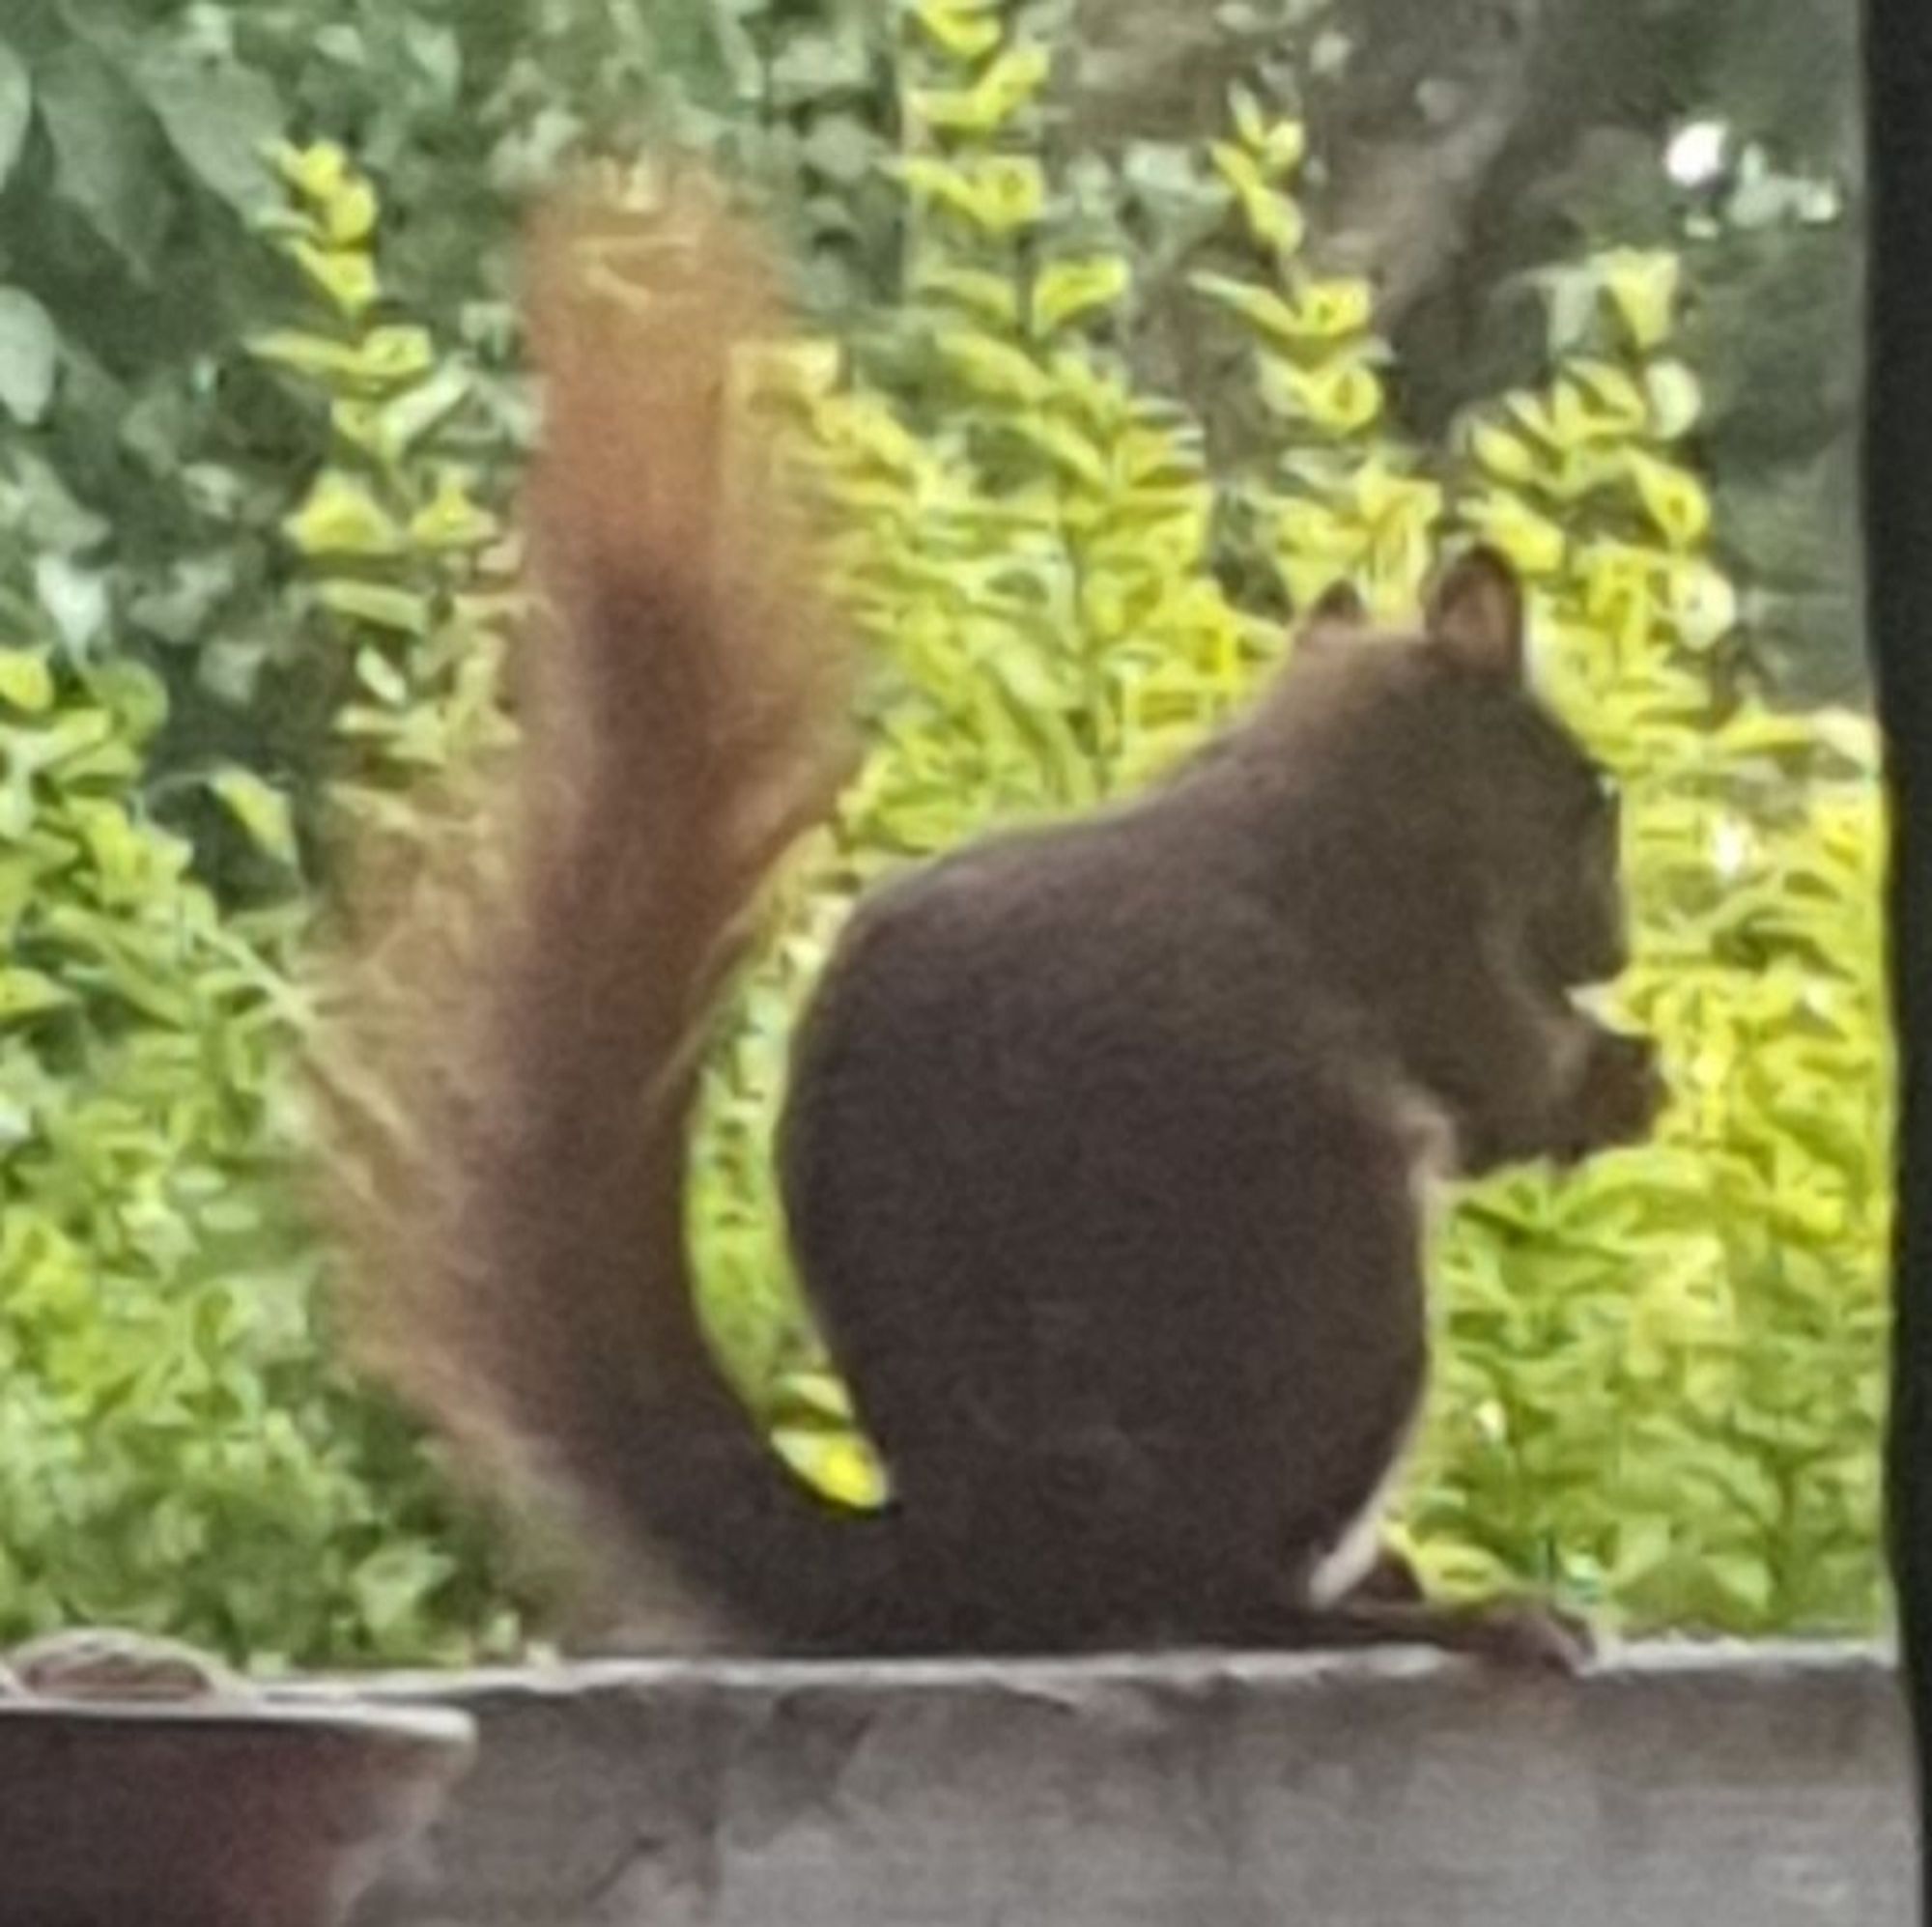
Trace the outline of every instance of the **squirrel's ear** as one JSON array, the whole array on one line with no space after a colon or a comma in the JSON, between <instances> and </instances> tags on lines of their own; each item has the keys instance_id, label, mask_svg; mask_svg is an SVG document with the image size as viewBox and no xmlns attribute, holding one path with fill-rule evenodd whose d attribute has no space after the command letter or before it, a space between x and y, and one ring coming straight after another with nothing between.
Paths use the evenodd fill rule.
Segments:
<instances>
[{"instance_id":1,"label":"squirrel's ear","mask_svg":"<svg viewBox=\"0 0 1932 1927\"><path fill-rule=\"evenodd\" d=\"M1298 626L1299 640L1318 644L1362 629L1369 622L1367 606L1355 586L1344 579L1328 585L1302 614Z\"/></svg>"},{"instance_id":2,"label":"squirrel's ear","mask_svg":"<svg viewBox=\"0 0 1932 1927\"><path fill-rule=\"evenodd\" d=\"M1498 551L1480 544L1462 554L1439 579L1428 600L1424 629L1430 643L1459 666L1472 672L1519 681L1525 675L1524 603L1520 581L1512 565Z\"/></svg>"}]
</instances>

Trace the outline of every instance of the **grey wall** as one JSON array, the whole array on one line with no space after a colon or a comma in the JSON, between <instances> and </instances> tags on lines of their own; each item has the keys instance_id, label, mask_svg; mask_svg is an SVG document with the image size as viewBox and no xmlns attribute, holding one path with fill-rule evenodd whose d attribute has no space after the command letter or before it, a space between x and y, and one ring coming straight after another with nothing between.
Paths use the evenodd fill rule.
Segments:
<instances>
[{"instance_id":1,"label":"grey wall","mask_svg":"<svg viewBox=\"0 0 1932 1927\"><path fill-rule=\"evenodd\" d=\"M1578 1683L1502 1681L1415 1654L1354 1659L1185 1658L1025 1666L632 1664L437 1682L384 1681L384 1697L440 1697L480 1717L483 1759L411 1879L390 1884L357 1927L579 1927L587 1922L716 1927L1241 1927L1306 1922L1316 1927L1908 1927L1911 1841L1904 1726L1889 1663L1860 1649L1645 1649Z\"/></svg>"}]
</instances>

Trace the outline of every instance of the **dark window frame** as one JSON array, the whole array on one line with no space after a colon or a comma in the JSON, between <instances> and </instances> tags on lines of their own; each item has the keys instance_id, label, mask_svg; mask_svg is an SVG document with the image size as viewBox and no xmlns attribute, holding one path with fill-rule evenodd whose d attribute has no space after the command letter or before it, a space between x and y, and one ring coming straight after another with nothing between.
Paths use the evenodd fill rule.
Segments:
<instances>
[{"instance_id":1,"label":"dark window frame","mask_svg":"<svg viewBox=\"0 0 1932 1927\"><path fill-rule=\"evenodd\" d=\"M1932 1859L1924 1852L1926 1793L1932 1778L1932 7L1924 0L1864 0L1865 79L1869 167L1868 326L1863 472L1869 637L1891 816L1889 947L1899 1097L1893 1261L1894 1334L1887 1461L1888 1548L1897 1596L1902 1665L1918 1762L1921 1907L1932 1921Z\"/></svg>"}]
</instances>

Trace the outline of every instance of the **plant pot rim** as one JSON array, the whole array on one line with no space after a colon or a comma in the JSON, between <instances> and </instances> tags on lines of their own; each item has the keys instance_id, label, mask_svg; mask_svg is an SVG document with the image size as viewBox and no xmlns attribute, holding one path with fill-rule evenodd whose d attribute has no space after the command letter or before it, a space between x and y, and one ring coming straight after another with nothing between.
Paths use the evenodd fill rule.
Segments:
<instances>
[{"instance_id":1,"label":"plant pot rim","mask_svg":"<svg viewBox=\"0 0 1932 1927\"><path fill-rule=\"evenodd\" d=\"M0 1829L7 1837L5 1918L153 1923L153 1927L242 1927L257 1920L333 1927L407 1844L431 1825L477 1754L474 1721L460 1712L433 1707L293 1704L264 1692L173 1700L45 1697L0 1701Z\"/></svg>"},{"instance_id":2,"label":"plant pot rim","mask_svg":"<svg viewBox=\"0 0 1932 1927\"><path fill-rule=\"evenodd\" d=\"M267 1690L249 1698L215 1697L179 1700L20 1698L0 1699L0 1723L78 1728L162 1727L302 1733L362 1739L440 1752L474 1752L476 1725L469 1714L451 1708L332 1702L280 1697Z\"/></svg>"}]
</instances>

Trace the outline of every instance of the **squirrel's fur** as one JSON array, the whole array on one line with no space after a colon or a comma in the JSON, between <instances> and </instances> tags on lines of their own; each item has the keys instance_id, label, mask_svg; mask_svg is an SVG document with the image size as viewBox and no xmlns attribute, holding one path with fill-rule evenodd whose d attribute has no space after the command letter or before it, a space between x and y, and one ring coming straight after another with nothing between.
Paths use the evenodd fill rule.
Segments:
<instances>
[{"instance_id":1,"label":"squirrel's fur","mask_svg":"<svg viewBox=\"0 0 1932 1927\"><path fill-rule=\"evenodd\" d=\"M1480 1647L1511 1620L1346 1597L1373 1537L1360 1529L1411 1431L1426 1368L1419 1183L1434 1146L1472 1170L1534 1154L1575 1156L1642 1131L1656 1101L1647 1050L1581 1017L1565 993L1621 964L1612 814L1588 760L1522 688L1520 599L1504 565L1480 554L1450 573L1416 636L1375 638L1345 597L1317 611L1288 671L1238 726L1148 797L1090 820L990 839L884 888L855 912L799 1036L779 1150L788 1227L806 1289L895 1488L874 1514L824 1500L788 1471L725 1385L699 1329L683 1238L686 1136L706 1023L773 864L829 808L848 762L845 657L737 433L731 358L773 319L757 253L700 194L649 221L584 198L547 224L531 252L530 320L549 412L526 515L550 618L519 662L522 735L508 817L485 812L412 879L397 921L370 913L328 1066L338 1212L357 1260L354 1323L374 1364L490 1465L536 1471L577 1501L594 1537L662 1553L736 1629L785 1650L1062 1649L1109 1642L1419 1638Z\"/></svg>"}]
</instances>

